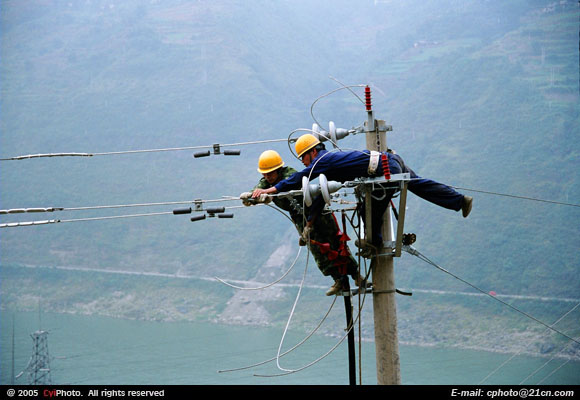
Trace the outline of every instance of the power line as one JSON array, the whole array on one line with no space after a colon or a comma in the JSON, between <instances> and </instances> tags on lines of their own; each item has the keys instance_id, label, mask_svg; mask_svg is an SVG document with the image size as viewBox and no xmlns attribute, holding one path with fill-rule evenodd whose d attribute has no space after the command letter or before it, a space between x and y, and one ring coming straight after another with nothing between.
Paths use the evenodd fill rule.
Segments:
<instances>
[{"instance_id":1,"label":"power line","mask_svg":"<svg viewBox=\"0 0 580 400\"><path fill-rule=\"evenodd\" d=\"M238 201L240 197L230 196L224 196L219 199L200 199L181 201L138 203L74 207L46 207L5 209L0 211L0 215L11 214L34 213L65 211L80 211L106 209L140 207L171 205L195 204L199 207L194 211L203 211L199 206L204 203L208 203L228 201ZM22 222L5 224L0 224L0 228L9 227L28 226L50 224L61 222L72 222L124 218L148 216L171 214L171 212L159 213L135 214L130 215L109 217L81 218L70 220L49 220ZM568 203L522 196L462 187L452 186L456 189L476 192L500 196L567 206L580 207L578 204ZM275 197L292 196L301 194L302 190L296 190L286 193L271 194L268 196ZM343 186L347 186L358 183L358 181L343 182ZM228 208L242 208L240 207L225 207Z\"/></svg>"},{"instance_id":2,"label":"power line","mask_svg":"<svg viewBox=\"0 0 580 400\"><path fill-rule=\"evenodd\" d=\"M505 365L521 353L524 349L528 347L531 343L530 343L516 353L514 353L511 357L506 360L491 372L482 380L478 383L481 385L482 384L489 378L493 375ZM579 305L580 307L580 303L577 303L573 308L568 311L552 324L553 327L557 324L569 314L575 310ZM544 331L548 333L548 330Z\"/></svg>"},{"instance_id":3,"label":"power line","mask_svg":"<svg viewBox=\"0 0 580 400\"><path fill-rule=\"evenodd\" d=\"M514 306L485 291L477 286L463 279L457 275L452 273L444 268L435 263L411 246L404 246L404 248L409 254L417 256L420 259L460 281L468 285L478 291L484 294L508 307L532 320L565 337L570 340L580 344L580 341L571 337L570 336L538 319Z\"/></svg>"},{"instance_id":4,"label":"power line","mask_svg":"<svg viewBox=\"0 0 580 400\"><path fill-rule=\"evenodd\" d=\"M93 206L71 207L66 208L64 207L29 208L23 208L0 210L0 215L5 214L36 213L43 212L66 211L78 211L93 210L106 209L121 208L142 207L168 205L199 204L236 200L240 200L239 198L229 197L225 197L220 199L200 199L181 201L160 202L142 203L119 204L115 205L101 205Z\"/></svg>"},{"instance_id":5,"label":"power line","mask_svg":"<svg viewBox=\"0 0 580 400\"><path fill-rule=\"evenodd\" d=\"M570 206L575 207L580 207L580 204L576 204L542 199L535 198L516 195L502 193L487 191L476 189L466 188L454 186L450 186L456 189L469 191L482 193L500 196L507 197L522 199L534 201L550 203L554 204Z\"/></svg>"},{"instance_id":6,"label":"power line","mask_svg":"<svg viewBox=\"0 0 580 400\"><path fill-rule=\"evenodd\" d=\"M228 147L278 142L285 142L289 139L286 138L282 139L273 139L224 144L203 145L195 146L148 149L104 152L72 152L50 153L30 154L4 158L0 158L0 161L22 160L26 159L39 158L62 157L89 157L98 156L119 155L145 153L177 151L192 150L210 148Z\"/></svg>"}]
</instances>

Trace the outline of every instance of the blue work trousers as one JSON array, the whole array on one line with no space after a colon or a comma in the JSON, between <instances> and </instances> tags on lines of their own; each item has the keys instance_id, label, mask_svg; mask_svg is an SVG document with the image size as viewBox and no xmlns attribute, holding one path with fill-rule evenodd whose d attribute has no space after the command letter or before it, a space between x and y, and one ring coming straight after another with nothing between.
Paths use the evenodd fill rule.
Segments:
<instances>
[{"instance_id":1,"label":"blue work trousers","mask_svg":"<svg viewBox=\"0 0 580 400\"><path fill-rule=\"evenodd\" d=\"M433 180L419 177L414 171L406 166L403 160L399 155L388 153L390 174L409 173L411 179L408 184L408 190L421 198L444 208L456 211L461 210L464 196L450 187ZM381 233L383 219L383 215L387 208L393 196L399 189L390 188L386 185L374 190L372 196L372 239L373 244L378 245L383 241ZM364 222L365 216L364 201L359 210ZM381 160L381 166L377 172L383 175L382 164Z\"/></svg>"}]
</instances>

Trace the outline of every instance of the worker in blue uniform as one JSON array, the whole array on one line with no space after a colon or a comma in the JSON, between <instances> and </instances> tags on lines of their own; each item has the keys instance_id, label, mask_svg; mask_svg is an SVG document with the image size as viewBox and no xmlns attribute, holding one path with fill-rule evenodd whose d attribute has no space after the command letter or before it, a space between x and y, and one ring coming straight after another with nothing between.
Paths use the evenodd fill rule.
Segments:
<instances>
[{"instance_id":1,"label":"worker in blue uniform","mask_svg":"<svg viewBox=\"0 0 580 400\"><path fill-rule=\"evenodd\" d=\"M301 159L306 168L279 182L270 188L266 189L256 189L253 193L253 198L263 194L270 194L292 190L301 188L302 179L305 175L311 181L323 173L328 180L342 182L351 181L357 178L383 176L383 157L372 157L370 150L338 151L327 151L324 146L317 137L311 134L304 134L295 143L296 153ZM390 174L409 173L411 178L408 184L408 190L420 197L444 208L456 211L462 211L463 217L467 217L472 209L473 198L462 194L450 187L432 180L420 177L406 165L400 156L390 152L386 152ZM380 201L373 196L372 212L373 245L378 246L382 241L381 235L382 217L396 189L380 189L382 192ZM318 206L321 210L323 205L321 201L317 199ZM315 216L313 203L310 219ZM307 223L305 230L311 229Z\"/></svg>"}]
</instances>

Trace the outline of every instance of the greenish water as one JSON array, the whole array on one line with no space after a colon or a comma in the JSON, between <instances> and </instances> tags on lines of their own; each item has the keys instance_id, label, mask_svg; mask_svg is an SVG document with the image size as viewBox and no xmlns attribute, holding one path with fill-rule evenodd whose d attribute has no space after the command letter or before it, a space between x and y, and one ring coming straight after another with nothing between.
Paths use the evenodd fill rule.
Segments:
<instances>
[{"instance_id":1,"label":"greenish water","mask_svg":"<svg viewBox=\"0 0 580 400\"><path fill-rule=\"evenodd\" d=\"M234 372L217 372L226 369L249 366L275 357L283 332L283 328L241 327L202 323L175 323L123 320L105 317L48 313L16 312L3 311L0 315L1 349L0 384L10 384L13 375L25 369L33 350L31 333L40 327L48 332L48 346L51 359L51 375L53 384L106 385L128 384L193 385L292 385L300 384L333 385L349 383L347 345L345 340L329 355L310 367L299 372L273 377L259 377L254 375L277 375L285 372L277 367L275 360L261 366ZM478 351L410 346L400 346L402 384L417 385L479 384L489 374L511 357L507 355ZM527 384L580 384L580 362L569 362L560 368L564 361L532 357L516 356L487 380L485 384L519 384L542 366L540 370L523 383ZM293 352L279 360L282 369L298 369L318 359L336 345L338 339L314 336ZM362 342L362 384L376 385L374 344ZM284 350L290 348L304 337L302 333L290 332L286 335ZM14 325L14 368L12 368L12 330ZM27 374L16 380L16 384L27 384Z\"/></svg>"}]
</instances>

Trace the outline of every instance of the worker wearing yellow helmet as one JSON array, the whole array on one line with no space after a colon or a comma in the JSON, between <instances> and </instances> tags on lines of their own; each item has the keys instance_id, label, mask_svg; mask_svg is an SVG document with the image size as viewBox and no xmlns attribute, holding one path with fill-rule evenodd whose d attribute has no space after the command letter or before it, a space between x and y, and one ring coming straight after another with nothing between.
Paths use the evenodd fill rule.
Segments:
<instances>
[{"instance_id":1,"label":"worker wearing yellow helmet","mask_svg":"<svg viewBox=\"0 0 580 400\"><path fill-rule=\"evenodd\" d=\"M342 289L342 277L346 274L351 275L358 287L365 281L358 273L358 264L345 244L341 242L341 232L333 213L319 215L313 223L314 228L309 238L299 238L300 245L307 245L323 275L332 277L336 283L326 292L327 296L338 294ZM267 189L273 187L279 182L290 177L298 171L285 165L279 153L273 150L267 150L262 153L258 160L258 171L263 176L253 190L240 195L243 204L249 206L258 203L268 203L272 201L281 209L288 212L299 234L304 231L304 214L308 215L310 209L304 205L302 196L286 197L273 197L265 194L252 199L252 191L259 189Z\"/></svg>"},{"instance_id":2,"label":"worker wearing yellow helmet","mask_svg":"<svg viewBox=\"0 0 580 400\"><path fill-rule=\"evenodd\" d=\"M306 168L279 182L269 188L257 188L253 193L253 197L268 195L300 188L302 184L302 179L305 175L311 181L323 173L328 180L341 182L352 181L358 178L382 176L387 171L392 174L409 173L411 178L408 184L408 190L420 197L444 208L456 211L462 211L463 217L467 217L471 211L473 198L459 193L449 186L419 176L407 166L399 155L392 152L378 153L371 154L370 150L338 151L329 152L317 137L311 134L304 134L295 143L296 153ZM384 189L378 188L377 196L372 196L373 205L372 210L373 243L376 247L382 243L381 231L383 218L382 217L395 191L387 188L386 197ZM310 216L311 219L321 211L325 202L319 201L312 204ZM383 158L388 162L383 166ZM360 212L363 219L366 213ZM307 229L311 228L308 222Z\"/></svg>"}]
</instances>

